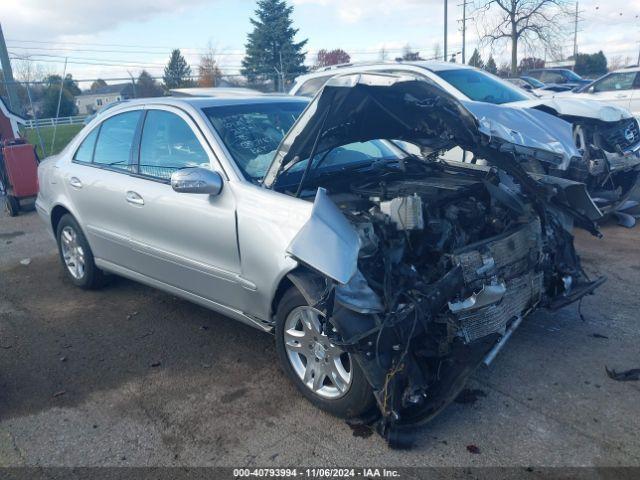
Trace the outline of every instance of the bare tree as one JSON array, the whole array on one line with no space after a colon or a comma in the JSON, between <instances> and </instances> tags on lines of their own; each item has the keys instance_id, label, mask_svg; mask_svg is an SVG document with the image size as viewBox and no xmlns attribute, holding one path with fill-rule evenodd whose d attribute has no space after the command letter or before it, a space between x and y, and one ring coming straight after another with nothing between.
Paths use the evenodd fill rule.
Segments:
<instances>
[{"instance_id":1,"label":"bare tree","mask_svg":"<svg viewBox=\"0 0 640 480\"><path fill-rule=\"evenodd\" d=\"M548 50L556 50L562 36L562 24L567 15L568 0L481 0L479 8L475 11L477 29L482 43L493 48L499 44L506 42L511 44L511 73L516 75L518 63L518 49L520 44L525 44L532 48L543 47Z\"/></svg>"},{"instance_id":2,"label":"bare tree","mask_svg":"<svg viewBox=\"0 0 640 480\"><path fill-rule=\"evenodd\" d=\"M384 46L380 48L379 55L379 60L382 61L386 61L388 57L388 53L385 47Z\"/></svg>"},{"instance_id":3,"label":"bare tree","mask_svg":"<svg viewBox=\"0 0 640 480\"><path fill-rule=\"evenodd\" d=\"M198 68L198 87L216 87L221 76L221 71L218 66L217 57L217 52L209 42L206 52L201 55Z\"/></svg>"}]
</instances>

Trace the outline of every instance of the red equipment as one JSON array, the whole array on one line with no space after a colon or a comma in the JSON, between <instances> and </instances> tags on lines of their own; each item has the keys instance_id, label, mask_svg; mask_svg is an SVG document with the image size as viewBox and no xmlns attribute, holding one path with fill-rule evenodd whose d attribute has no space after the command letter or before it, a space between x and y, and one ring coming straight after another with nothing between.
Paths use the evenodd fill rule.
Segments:
<instances>
[{"instance_id":1,"label":"red equipment","mask_svg":"<svg viewBox=\"0 0 640 480\"><path fill-rule=\"evenodd\" d=\"M37 173L37 168L39 162L33 145L28 144L22 139L17 140L8 140L3 142L0 154L0 192L4 193L4 197L5 209L10 216L16 216L20 210L20 200L36 197L38 192Z\"/></svg>"}]
</instances>

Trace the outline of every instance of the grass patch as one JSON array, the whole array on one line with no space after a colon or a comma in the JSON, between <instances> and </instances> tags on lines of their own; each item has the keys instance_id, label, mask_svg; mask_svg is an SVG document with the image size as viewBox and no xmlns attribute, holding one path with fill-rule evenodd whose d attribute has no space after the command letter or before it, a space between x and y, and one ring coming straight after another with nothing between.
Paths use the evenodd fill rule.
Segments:
<instances>
[{"instance_id":1,"label":"grass patch","mask_svg":"<svg viewBox=\"0 0 640 480\"><path fill-rule=\"evenodd\" d=\"M30 129L24 129L23 133L28 142L36 146L37 154L41 160L48 156L59 153L84 126L83 124L74 124L72 125L58 125L56 133L55 142L52 149L52 143L54 128L50 126L46 127L40 127L40 133L46 154L43 154L37 132L36 128Z\"/></svg>"}]
</instances>

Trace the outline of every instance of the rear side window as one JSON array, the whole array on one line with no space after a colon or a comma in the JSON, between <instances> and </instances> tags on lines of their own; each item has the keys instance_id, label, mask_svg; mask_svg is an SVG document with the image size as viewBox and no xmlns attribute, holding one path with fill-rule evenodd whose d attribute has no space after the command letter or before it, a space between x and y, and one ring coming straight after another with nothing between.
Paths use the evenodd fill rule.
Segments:
<instances>
[{"instance_id":1,"label":"rear side window","mask_svg":"<svg viewBox=\"0 0 640 480\"><path fill-rule=\"evenodd\" d=\"M104 121L101 125L97 141L95 147L93 162L97 164L123 170L131 171L130 158L130 154L136 131L137 125L142 111L133 111L116 115Z\"/></svg>"},{"instance_id":2,"label":"rear side window","mask_svg":"<svg viewBox=\"0 0 640 480\"><path fill-rule=\"evenodd\" d=\"M80 162L92 163L94 148L100 127L96 127L87 135L78 149L73 159Z\"/></svg>"},{"instance_id":3,"label":"rear side window","mask_svg":"<svg viewBox=\"0 0 640 480\"><path fill-rule=\"evenodd\" d=\"M327 76L324 76L313 78L305 82L298 90L295 94L297 96L314 97L315 95L324 85L331 77L331 75Z\"/></svg>"},{"instance_id":4,"label":"rear side window","mask_svg":"<svg viewBox=\"0 0 640 480\"><path fill-rule=\"evenodd\" d=\"M139 174L165 180L170 179L172 173L180 169L190 167L201 167L210 168L209 158L194 132L182 118L170 112L159 110L150 110L147 114L143 129L140 149L139 166Z\"/></svg>"}]
</instances>

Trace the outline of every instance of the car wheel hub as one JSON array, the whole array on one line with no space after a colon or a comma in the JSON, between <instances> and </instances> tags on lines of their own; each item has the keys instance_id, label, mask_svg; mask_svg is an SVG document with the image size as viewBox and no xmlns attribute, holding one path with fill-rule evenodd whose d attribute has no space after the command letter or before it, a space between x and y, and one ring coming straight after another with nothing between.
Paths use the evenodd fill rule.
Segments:
<instances>
[{"instance_id":1,"label":"car wheel hub","mask_svg":"<svg viewBox=\"0 0 640 480\"><path fill-rule=\"evenodd\" d=\"M351 384L352 378L351 360L348 354L332 343L325 333L321 329L321 321L322 313L313 307L303 306L294 309L288 316L285 322L284 335L285 347L288 359L295 372L307 388L320 397L332 399L339 398L346 394Z\"/></svg>"},{"instance_id":2,"label":"car wheel hub","mask_svg":"<svg viewBox=\"0 0 640 480\"><path fill-rule=\"evenodd\" d=\"M61 249L64 262L70 274L76 279L80 279L84 276L85 270L85 254L83 248L78 242L78 237L76 232L71 226L65 226L61 233Z\"/></svg>"}]
</instances>

